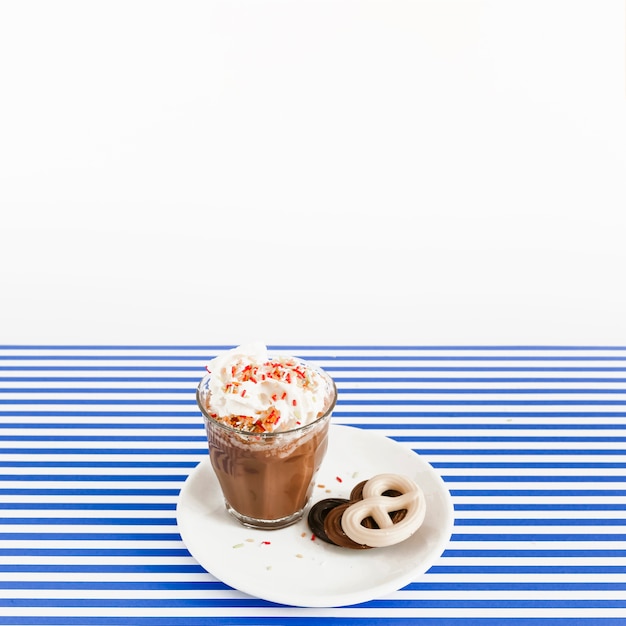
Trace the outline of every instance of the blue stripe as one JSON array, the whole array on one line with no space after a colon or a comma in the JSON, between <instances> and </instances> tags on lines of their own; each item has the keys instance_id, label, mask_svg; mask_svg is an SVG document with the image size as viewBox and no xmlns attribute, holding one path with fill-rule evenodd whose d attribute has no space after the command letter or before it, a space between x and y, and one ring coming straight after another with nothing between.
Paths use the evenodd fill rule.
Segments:
<instances>
[{"instance_id":1,"label":"blue stripe","mask_svg":"<svg viewBox=\"0 0 626 626\"><path fill-rule=\"evenodd\" d=\"M50 429L73 430L85 428L99 430L129 430L133 429L148 430L155 430L155 423L98 423L90 422L78 423L74 422L70 423L55 423L53 422L29 423L7 422L5 423L0 423L0 428L11 429L26 429L30 430L45 429ZM203 430L203 424L201 418L195 423L159 423L157 428L162 429L197 430Z\"/></svg>"},{"instance_id":2,"label":"blue stripe","mask_svg":"<svg viewBox=\"0 0 626 626\"><path fill-rule=\"evenodd\" d=\"M323 369L329 372L339 372L344 371L359 372L626 372L626 367L592 366L579 367L569 366L556 367L536 366L435 366L426 367L420 366L341 366L326 364ZM96 366L79 365L63 366L58 365L18 366L0 366L0 371L81 371L113 371L117 372L126 371L183 372L197 372L196 380L202 376L204 370L195 366L137 366L129 365L107 366L102 365Z\"/></svg>"},{"instance_id":3,"label":"blue stripe","mask_svg":"<svg viewBox=\"0 0 626 626\"><path fill-rule=\"evenodd\" d=\"M111 582L90 581L86 582L78 581L0 581L0 589L34 589L94 590L120 590L124 591L147 590L159 590L220 591L233 589L220 581L187 581L183 582L167 581L161 581L139 582L135 581ZM622 589L618 585L614 587L597 586L598 589Z\"/></svg>"},{"instance_id":4,"label":"blue stripe","mask_svg":"<svg viewBox=\"0 0 626 626\"><path fill-rule=\"evenodd\" d=\"M41 573L53 572L64 573L123 573L138 574L147 573L170 574L174 573L203 574L207 573L199 564L192 564L186 565L182 564L170 565L154 564L148 563L135 565L117 564L113 565L101 564L94 565L88 564L65 564L61 562L52 564L0 564L0 572Z\"/></svg>"},{"instance_id":5,"label":"blue stripe","mask_svg":"<svg viewBox=\"0 0 626 626\"><path fill-rule=\"evenodd\" d=\"M421 400L405 399L401 400L387 399L350 399L342 398L338 401L337 406L622 406L626 405L626 400L447 400ZM133 405L158 406L162 405L189 406L196 406L196 399L106 399L102 398L92 399L85 398L77 399L61 399L45 398L43 399L0 399L0 404L11 405L82 405L86 406L99 405L107 406L114 405ZM0 415L37 414L37 412L17 412L1 411ZM178 415L192 416L197 412L182 412ZM56 414L52 411L38 414ZM159 412L159 415L168 415L168 412Z\"/></svg>"},{"instance_id":6,"label":"blue stripe","mask_svg":"<svg viewBox=\"0 0 626 626\"><path fill-rule=\"evenodd\" d=\"M403 351L422 350L443 351L447 350L460 351L597 351L626 351L626 346L598 345L555 345L551 344L523 345L516 344L508 345L423 345L419 344L415 345L375 344L370 345L332 344L268 344L268 350L273 351L283 350L366 351ZM1 344L0 350L128 350L148 351L171 350L184 351L189 350L222 351L237 347L233 344L163 344L159 345L149 344L86 344Z\"/></svg>"},{"instance_id":7,"label":"blue stripe","mask_svg":"<svg viewBox=\"0 0 626 626\"><path fill-rule=\"evenodd\" d=\"M197 411L0 411L0 417L8 416L11 417L107 417L153 417L157 418L166 417L199 417L201 412Z\"/></svg>"},{"instance_id":8,"label":"blue stripe","mask_svg":"<svg viewBox=\"0 0 626 626\"><path fill-rule=\"evenodd\" d=\"M0 548L0 556L5 556L9 557L18 556L65 557L155 557L161 558L180 557L187 557L191 558L186 549L144 549L140 548L128 549L106 548ZM99 571L101 566L94 566L98 568L92 571Z\"/></svg>"},{"instance_id":9,"label":"blue stripe","mask_svg":"<svg viewBox=\"0 0 626 626\"><path fill-rule=\"evenodd\" d=\"M455 526L530 526L534 527L549 526L626 526L626 518L621 519L615 518L582 518L578 519L568 518L496 518L490 517L488 518L457 518L455 521ZM624 510L626 515L626 506Z\"/></svg>"},{"instance_id":10,"label":"blue stripe","mask_svg":"<svg viewBox=\"0 0 626 626\"><path fill-rule=\"evenodd\" d=\"M50 589L83 590L184 590L194 591L203 590L209 591L224 590L231 590L229 586L217 581L196 581L182 582L160 581L143 582L131 581L118 582L78 581L0 581L0 589ZM521 590L536 591L538 587L538 583L478 582L451 583L439 582L414 582L404 587L402 591L460 591L464 590L485 591L517 591ZM550 583L542 582L540 586L542 591L570 591L581 590L620 591L626 589L626 583Z\"/></svg>"},{"instance_id":11,"label":"blue stripe","mask_svg":"<svg viewBox=\"0 0 626 626\"><path fill-rule=\"evenodd\" d=\"M516 436L512 434L511 436L489 436L475 437L463 435L463 441L468 443L473 442L544 442L548 443L557 442L569 442L573 443L578 442L619 442L626 441L626 437L594 436L585 437L571 436L553 436L540 437L524 436ZM412 436L394 436L395 441L412 441L416 439L423 442L433 442L437 441L446 442L459 442L459 436L428 436L417 433Z\"/></svg>"},{"instance_id":12,"label":"blue stripe","mask_svg":"<svg viewBox=\"0 0 626 626\"><path fill-rule=\"evenodd\" d=\"M112 467L125 468L194 468L198 463L194 461L108 461L61 461L54 459L43 461L32 460L26 461L8 461L0 460L0 467L44 467L48 468L59 467L67 468L72 467L97 467L108 468Z\"/></svg>"},{"instance_id":13,"label":"blue stripe","mask_svg":"<svg viewBox=\"0 0 626 626\"><path fill-rule=\"evenodd\" d=\"M544 442L548 443L557 442L568 442L572 443L589 442L626 442L626 437L595 436L581 437L570 436L539 437L510 435L512 436L463 436L463 440L468 443L475 442ZM206 440L206 435L202 434L194 435L145 435L63 435L63 441L68 442L90 441L97 442L111 441L178 442L198 442ZM394 436L395 441L413 441L417 439L421 442L455 442L459 441L459 436L429 436L419 433L409 436ZM58 441L58 435L0 435L0 441Z\"/></svg>"},{"instance_id":14,"label":"blue stripe","mask_svg":"<svg viewBox=\"0 0 626 626\"><path fill-rule=\"evenodd\" d=\"M205 456L207 452L205 448L200 449L184 448L180 449L170 448L150 448L146 449L140 448L88 448L39 448L35 449L27 448L0 448L0 454L32 454L36 455L63 454L76 454L80 455L101 454L117 454L140 455L199 455L199 460Z\"/></svg>"},{"instance_id":15,"label":"blue stripe","mask_svg":"<svg viewBox=\"0 0 626 626\"><path fill-rule=\"evenodd\" d=\"M78 487L73 489L56 489L34 488L4 488L0 489L0 495L17 495L40 496L56 495L69 496L152 496L178 496L181 489L161 489L157 488L151 489L124 489L120 488L116 489L87 489L82 487Z\"/></svg>"},{"instance_id":16,"label":"blue stripe","mask_svg":"<svg viewBox=\"0 0 626 626\"><path fill-rule=\"evenodd\" d=\"M0 448L0 454L27 454L38 455L73 454L80 455L99 454L152 455L197 455L200 461L207 453L205 448L80 448L21 448ZM423 456L434 455L504 455L537 456L538 450L534 449L455 449L428 448L421 450L417 447L413 449ZM582 456L586 455L601 456L624 456L624 450L609 450L601 449L597 450L577 449L542 449L538 452L544 455L569 455ZM414 441L419 442L420 437L391 437L399 441Z\"/></svg>"},{"instance_id":17,"label":"blue stripe","mask_svg":"<svg viewBox=\"0 0 626 626\"><path fill-rule=\"evenodd\" d=\"M545 599L539 597L531 600L507 599L503 600L485 599L457 599L429 600L422 599L414 600L375 600L358 606L374 608L399 608L434 609L438 608L445 609L463 608L472 609L480 608L501 609L528 609L548 608L552 609L561 608L565 609L586 608L608 609L613 608L626 608L626 600L609 600L601 599L597 600L575 599L556 600L551 598Z\"/></svg>"},{"instance_id":18,"label":"blue stripe","mask_svg":"<svg viewBox=\"0 0 626 626\"><path fill-rule=\"evenodd\" d=\"M96 355L84 354L62 355L6 355L0 354L0 360L9 361L30 361L34 360L41 361L66 361L70 360L83 361L196 361L203 364L209 361L213 355L124 355ZM604 357L599 360L610 360L619 359L619 357ZM353 358L360 359L360 357L351 357ZM586 360L583 356L582 360Z\"/></svg>"},{"instance_id":19,"label":"blue stripe","mask_svg":"<svg viewBox=\"0 0 626 626\"><path fill-rule=\"evenodd\" d=\"M396 406L400 405L413 406L619 406L626 405L626 401L622 400L447 400L418 400L408 399L404 400L384 399L351 399L341 398L337 406L347 405L352 406ZM194 399L187 404L196 404ZM170 402L184 404L184 402L172 401ZM69 403L72 401L60 401L64 403ZM124 400L118 403L126 403ZM104 400L103 404L108 403Z\"/></svg>"},{"instance_id":20,"label":"blue stripe","mask_svg":"<svg viewBox=\"0 0 626 626\"><path fill-rule=\"evenodd\" d=\"M496 431L536 430L540 431L551 430L595 431L610 430L626 430L626 424L595 424L591 423L573 424L553 424L547 425L539 423L522 424L502 423L473 423L469 424L457 423L390 423L383 421L359 424L359 428L366 430L405 430L409 427L417 432L432 430L473 431L481 429ZM76 422L67 423L49 422L31 422L27 423L13 422L1 422L0 429L47 430L51 429L70 430L84 429L97 430L154 430L156 424L143 422L118 423ZM159 422L158 429L195 430L204 432L203 420L199 419L193 423L169 422Z\"/></svg>"},{"instance_id":21,"label":"blue stripe","mask_svg":"<svg viewBox=\"0 0 626 626\"><path fill-rule=\"evenodd\" d=\"M65 564L61 562L52 564L0 564L0 572L44 573L48 572L85 573L131 573L158 573L162 574L173 573L206 574L205 570L198 564L182 564L168 565L147 563L130 565L124 564ZM429 574L457 574L461 573L480 574L579 574L626 574L626 565L617 566L613 565L592 566L580 565L575 561L570 565L543 565L539 563L531 566L513 564L505 566L475 565L441 565L446 561L440 561L429 570Z\"/></svg>"},{"instance_id":22,"label":"blue stripe","mask_svg":"<svg viewBox=\"0 0 626 626\"><path fill-rule=\"evenodd\" d=\"M160 617L100 617L96 616L76 617L50 617L46 616L4 617L0 615L0 626L179 626L312 626L318 626L322 618L324 624L344 626L348 623L352 626L394 626L406 624L411 618L403 619L392 615L385 617L331 617L327 616L303 617L298 614L291 614L278 617L263 616L247 617L220 616L216 617L178 617L174 616ZM545 617L540 619L534 618L492 618L429 618L419 617L419 626L624 626L623 619L598 617L590 618L559 618Z\"/></svg>"},{"instance_id":23,"label":"blue stripe","mask_svg":"<svg viewBox=\"0 0 626 626\"><path fill-rule=\"evenodd\" d=\"M35 398L21 399L4 399L0 398L0 404L19 405L121 405L144 405L148 406L159 405L196 406L195 399L188 400L182 399L112 399L100 398L90 399L86 398L76 399ZM191 392L187 391L185 393L189 394Z\"/></svg>"},{"instance_id":24,"label":"blue stripe","mask_svg":"<svg viewBox=\"0 0 626 626\"><path fill-rule=\"evenodd\" d=\"M137 394L141 393L148 394L193 394L198 381L197 379L194 384L187 387L181 387L171 388L165 387L143 388L113 387L103 388L93 387L50 387L36 388L24 387L0 388L0 393L17 393L38 394L42 393L46 394L51 393L93 393L100 394L104 393L127 394Z\"/></svg>"},{"instance_id":25,"label":"blue stripe","mask_svg":"<svg viewBox=\"0 0 626 626\"><path fill-rule=\"evenodd\" d=\"M388 395L403 394L433 394L442 395L453 394L464 395L501 394L533 395L546 394L602 394L606 393L611 394L626 394L626 389L587 388L577 389L549 388L527 388L521 389L517 388L477 388L473 389L455 388L413 388L409 387L403 388L378 388L369 386L366 388L348 388L340 387L340 391L344 393L357 394L372 394L376 393ZM184 393L188 393L188 390L178 390ZM18 388L17 392L24 390ZM42 389L43 393L47 390Z\"/></svg>"},{"instance_id":26,"label":"blue stripe","mask_svg":"<svg viewBox=\"0 0 626 626\"><path fill-rule=\"evenodd\" d=\"M626 565L614 566L589 566L581 565L574 560L570 565L543 565L539 563L531 566L520 565L513 562L511 565L458 565L452 566L437 564L433 565L428 573L433 574L471 574L479 576L483 574L507 574L516 576L526 574L546 574L550 575L565 574L584 574L588 575L603 574L619 575L626 574Z\"/></svg>"},{"instance_id":27,"label":"blue stripe","mask_svg":"<svg viewBox=\"0 0 626 626\"><path fill-rule=\"evenodd\" d=\"M401 383L407 384L420 383L543 383L572 383L576 384L585 383L617 383L626 382L626 378L616 377L478 377L379 377L333 376L335 383L364 383L368 384ZM133 376L104 376L98 377L84 376L0 376L0 382L58 382L69 383L79 382L90 383L94 382L155 383L191 383L194 387L200 380L199 376L190 377L158 376L149 377ZM23 392L26 388L20 388Z\"/></svg>"},{"instance_id":28,"label":"blue stripe","mask_svg":"<svg viewBox=\"0 0 626 626\"><path fill-rule=\"evenodd\" d=\"M532 361L541 362L567 361L582 362L600 361L605 362L615 362L626 361L626 356L570 356L566 355L552 356L488 356L466 355L462 356L406 355L346 355L340 354L334 355L298 354L298 357L308 361L354 361L377 362L402 361L447 361L454 362L458 361L481 362L501 361L524 362ZM92 355L88 354L56 355L8 355L0 354L0 360L11 361L37 360L42 361L66 361L70 360L85 361L196 361L201 364L208 362L214 355L153 355L149 354L135 355Z\"/></svg>"},{"instance_id":29,"label":"blue stripe","mask_svg":"<svg viewBox=\"0 0 626 626\"><path fill-rule=\"evenodd\" d=\"M618 411L597 411L571 412L509 411L505 412L489 411L456 411L452 412L412 411L366 411L352 412L339 410L332 413L334 418L355 417L362 418L365 424L370 418L433 417L443 418L468 417L479 417L483 418L494 417L529 417L533 418L552 417L626 417L626 412ZM157 418L170 417L200 418L200 411L157 411L147 410L145 411L0 411L0 417L142 417L153 417Z\"/></svg>"},{"instance_id":30,"label":"blue stripe","mask_svg":"<svg viewBox=\"0 0 626 626\"><path fill-rule=\"evenodd\" d=\"M333 376L335 383L358 383L373 384L400 383L404 384L423 383L495 383L573 383L577 384L584 383L615 383L626 382L626 378L614 377L486 377L482 376L472 377L349 377ZM35 378L33 382L47 380L47 378L39 379ZM88 382L90 379L76 379ZM71 380L60 378L58 381ZM18 379L5 378L9 381ZM572 392L569 387L566 392ZM133 380L123 378L119 380ZM195 382L195 379L188 379ZM105 381L109 379L101 379ZM385 389L385 393L389 390Z\"/></svg>"},{"instance_id":31,"label":"blue stripe","mask_svg":"<svg viewBox=\"0 0 626 626\"><path fill-rule=\"evenodd\" d=\"M601 496L606 498L615 497L626 496L626 489L520 489L450 489L451 496L463 497L472 496L491 497L514 496L523 497L534 496L538 497L549 496L553 497L560 496L576 497L595 496Z\"/></svg>"},{"instance_id":32,"label":"blue stripe","mask_svg":"<svg viewBox=\"0 0 626 626\"><path fill-rule=\"evenodd\" d=\"M556 474L552 475L540 476L491 476L493 475L479 476L474 475L468 476L459 476L455 475L449 476L441 476L446 481L452 482L473 483L491 482L498 483L510 483L521 482L542 483L546 482L565 483L617 483L626 482L626 476L588 476L584 475L570 476L560 476ZM132 481L132 476L127 479Z\"/></svg>"},{"instance_id":33,"label":"blue stripe","mask_svg":"<svg viewBox=\"0 0 626 626\"><path fill-rule=\"evenodd\" d=\"M176 509L176 503L136 502L130 503L108 502L109 503L73 502L60 503L54 502L31 502L22 503L0 502L0 510L102 510L111 511L116 510L133 511L131 510L143 511L147 510L172 511Z\"/></svg>"},{"instance_id":34,"label":"blue stripe","mask_svg":"<svg viewBox=\"0 0 626 626\"><path fill-rule=\"evenodd\" d=\"M60 532L56 533L50 532L0 532L0 540L5 541L113 541L181 541L179 533L120 533ZM483 542L488 543L508 541L526 542L531 541L535 543L560 541L577 542L602 541L610 542L611 541L622 542L626 540L626 534L612 534L604 533L595 535L580 533L555 533L535 534L507 533L471 534L453 533L451 541L454 549L454 542Z\"/></svg>"},{"instance_id":35,"label":"blue stripe","mask_svg":"<svg viewBox=\"0 0 626 626\"><path fill-rule=\"evenodd\" d=\"M508 449L453 449L427 448L421 451L418 447L413 449L423 456L434 455L506 455L535 456L538 454L555 456L560 455L585 456L585 455L600 456L618 456L623 457L625 450L585 449ZM402 441L412 441L417 440L416 443L421 439L418 435L413 438L409 437L391 437L395 440Z\"/></svg>"},{"instance_id":36,"label":"blue stripe","mask_svg":"<svg viewBox=\"0 0 626 626\"><path fill-rule=\"evenodd\" d=\"M595 436L581 437L571 436L555 437L547 437L517 436L513 434L509 436L463 436L463 440L468 443L477 442L518 442L522 443L539 442L551 443L556 442L567 442L571 443L592 442L596 443L611 442L617 443L626 441L626 437ZM63 435L63 441L70 442L90 441L94 442L128 442L132 441L155 442L199 442L207 440L205 434L193 435L134 435ZM444 442L458 442L460 436L430 436L418 433L408 436L392 436L397 441ZM31 441L58 441L59 435L0 435L0 441L26 442Z\"/></svg>"},{"instance_id":37,"label":"blue stripe","mask_svg":"<svg viewBox=\"0 0 626 626\"><path fill-rule=\"evenodd\" d=\"M397 430L409 428L419 431L436 430L499 430L503 431L530 430L542 431L547 429L554 430L588 430L592 431L609 430L626 430L626 423L602 424L587 423L583 424L553 424L547 425L538 423L530 424L518 424L491 422L465 424L461 423L451 424L432 424L416 422L412 423L395 422L387 423L379 422L359 424L360 429ZM62 430L77 430L87 428L91 430L154 430L155 426L153 423L140 422L110 423L88 422L29 422L25 423L15 422L1 422L0 429L47 430L55 429ZM203 420L199 419L193 423L179 422L159 422L158 427L176 430L197 430L204 431Z\"/></svg>"},{"instance_id":38,"label":"blue stripe","mask_svg":"<svg viewBox=\"0 0 626 626\"><path fill-rule=\"evenodd\" d=\"M98 476L34 475L9 475L0 475L0 480L15 482L80 482L90 484L96 482L179 482L184 482L188 476L145 476L123 475ZM452 484L459 483L519 483L626 483L626 477L622 476L616 477L563 477L555 476L533 477L516 476L508 477L477 477L443 476L444 481ZM506 490L496 489L491 491L496 495L506 493L519 493L525 492L529 490ZM593 490L603 495L618 494L620 490L601 489L603 490ZM590 490L581 490L560 490L565 493L586 492ZM467 493L472 490L457 490L458 493ZM83 493L88 493L83 487L79 487ZM555 493L556 490L545 490L545 492ZM6 493L11 490L0 490ZM29 489L27 485L22 489Z\"/></svg>"},{"instance_id":39,"label":"blue stripe","mask_svg":"<svg viewBox=\"0 0 626 626\"><path fill-rule=\"evenodd\" d=\"M58 377L48 376L43 377L37 376L0 376L0 382L62 382L66 383L73 382L123 382L169 383L173 382L188 383L195 385L199 382L200 377L172 377L174 376L149 377L117 376L113 377L57 376ZM610 378L605 381L619 382L622 379ZM590 378L588 382L595 381L601 381L602 379Z\"/></svg>"},{"instance_id":40,"label":"blue stripe","mask_svg":"<svg viewBox=\"0 0 626 626\"><path fill-rule=\"evenodd\" d=\"M339 366L326 364L323 369L329 372L344 371L379 372L377 371L386 372L398 371L407 372L625 372L626 368L621 367L595 366L586 366L582 367L568 366L494 366L414 366ZM4 368L0 367L0 371Z\"/></svg>"},{"instance_id":41,"label":"blue stripe","mask_svg":"<svg viewBox=\"0 0 626 626\"><path fill-rule=\"evenodd\" d=\"M604 503L587 503L583 504L573 503L498 503L482 502L480 503L455 503L454 508L458 511L500 511L504 510L511 511L611 511L625 511L625 504Z\"/></svg>"},{"instance_id":42,"label":"blue stripe","mask_svg":"<svg viewBox=\"0 0 626 626\"><path fill-rule=\"evenodd\" d=\"M409 399L397 400L383 399L361 400L352 400L343 398L337 402L337 406L626 406L626 400L413 400ZM0 404L23 405L50 405L111 406L127 405L156 406L183 406L196 407L196 400L142 399L115 399L99 398L95 399L81 398L77 399L73 398L57 399L53 398L31 399L0 399ZM0 411L0 415L17 415L21 414L30 415L45 414L45 412L29 411L22 413L15 411ZM200 411L190 411L185 413L181 412L179 415L192 416ZM164 411L155 415L173 415ZM115 414L126 414L129 412L120 412ZM91 415L97 415L99 412L92 412ZM54 410L47 413L54 415ZM619 415L617 412L608 415Z\"/></svg>"},{"instance_id":43,"label":"blue stripe","mask_svg":"<svg viewBox=\"0 0 626 626\"><path fill-rule=\"evenodd\" d=\"M182 598L178 599L138 599L134 598L114 599L103 598L99 599L88 599L84 598L70 599L63 598L9 599L0 598L0 606L41 608L48 607L155 608L255 608L281 606L258 598L246 597L247 598L207 599ZM453 609L465 608L469 609L482 608L498 609L503 608L515 609L560 608L572 609L577 608L596 608L600 609L619 608L626 608L626 601L618 600L559 600L547 599L519 600L515 599L501 600L458 600L454 599L438 600L378 600L358 605L360 607L378 608Z\"/></svg>"},{"instance_id":44,"label":"blue stripe","mask_svg":"<svg viewBox=\"0 0 626 626\"><path fill-rule=\"evenodd\" d=\"M176 526L177 522L175 518L157 518L149 517L147 518L135 517L37 517L0 517L0 524L17 525L78 525L82 526L97 525L138 526Z\"/></svg>"},{"instance_id":45,"label":"blue stripe","mask_svg":"<svg viewBox=\"0 0 626 626\"><path fill-rule=\"evenodd\" d=\"M571 462L564 463L560 462L502 462L498 461L490 462L459 462L437 461L431 461L431 466L442 469L449 468L482 468L523 469L527 468L548 469L574 468L583 469L589 469L593 468L600 469L607 469L626 468L626 463L620 462L607 463L601 462L589 462L585 463Z\"/></svg>"},{"instance_id":46,"label":"blue stripe","mask_svg":"<svg viewBox=\"0 0 626 626\"><path fill-rule=\"evenodd\" d=\"M432 582L426 576L424 581L411 583L403 587L403 591L537 591L537 583L515 582L481 582L477 581L457 582ZM560 582L541 582L541 588L547 591L619 591L626 590L626 582L582 582Z\"/></svg>"},{"instance_id":47,"label":"blue stripe","mask_svg":"<svg viewBox=\"0 0 626 626\"><path fill-rule=\"evenodd\" d=\"M97 475L85 474L72 475L56 474L23 474L19 475L9 474L4 474L0 476L0 481L21 481L25 482L38 481L60 482L69 481L86 482L90 483L95 482L181 482L187 479L187 474L179 475L119 475L115 474L109 475L101 474Z\"/></svg>"},{"instance_id":48,"label":"blue stripe","mask_svg":"<svg viewBox=\"0 0 626 626\"><path fill-rule=\"evenodd\" d=\"M170 372L175 371L194 372L198 372L198 379L202 374L202 370L195 366L132 366L128 365L122 366L86 366L82 365L64 366L4 366L0 365L0 371L149 371Z\"/></svg>"},{"instance_id":49,"label":"blue stripe","mask_svg":"<svg viewBox=\"0 0 626 626\"><path fill-rule=\"evenodd\" d=\"M171 350L199 350L212 352L228 350L236 346L227 344L205 345L186 345L182 344L178 345L120 345L99 345L95 344L89 345L57 344L53 344L49 345L45 344L36 345L28 344L4 344L0 346L0 350L25 350L29 351L48 350L76 350L80 351L87 350L100 350L104 351L125 350L150 351ZM619 347L607 348L598 348L589 347L581 349L588 350L619 350ZM317 346L309 346L310 349L315 349ZM564 348L567 349L576 349L574 348ZM38 359L40 355L36 355Z\"/></svg>"},{"instance_id":50,"label":"blue stripe","mask_svg":"<svg viewBox=\"0 0 626 626\"><path fill-rule=\"evenodd\" d=\"M0 534L0 540L13 541L94 541L102 542L111 541L131 541L135 542L148 541L181 541L181 536L177 533L54 533L50 532L34 533L27 533L23 532L15 533L6 532Z\"/></svg>"},{"instance_id":51,"label":"blue stripe","mask_svg":"<svg viewBox=\"0 0 626 626\"><path fill-rule=\"evenodd\" d=\"M352 394L379 394L394 395L398 394L477 395L509 394L522 395L559 394L626 394L626 389L610 388L585 388L579 389L569 388L477 388L471 389L447 387L437 388L417 388L413 387L385 388L371 386L372 381L360 378L359 382L367 383L368 387L345 387L338 385L340 392ZM118 394L194 394L198 379L187 387L61 387L8 387L0 388L0 393L25 394L94 393L99 394L111 393ZM474 382L484 382L474 378ZM336 383L341 381L334 379Z\"/></svg>"},{"instance_id":52,"label":"blue stripe","mask_svg":"<svg viewBox=\"0 0 626 626\"><path fill-rule=\"evenodd\" d=\"M429 417L451 419L459 417L463 418L470 417L488 418L493 417L498 418L502 417L509 418L523 417L534 418L555 418L564 417L568 418L579 417L589 418L608 417L626 417L626 412L620 411L540 411L433 411L362 411L354 412L337 410L333 412L333 418L362 418L364 427L372 419L376 418ZM66 415L96 415L93 413L67 412ZM122 412L110 412L108 416L122 415ZM134 413L133 415L146 415L142 413ZM189 417L196 414L182 414Z\"/></svg>"},{"instance_id":53,"label":"blue stripe","mask_svg":"<svg viewBox=\"0 0 626 626\"><path fill-rule=\"evenodd\" d=\"M573 565L576 565L575 559L588 557L593 558L614 558L618 562L626 556L626 550L604 549L587 549L583 550L571 549L566 550L560 549L520 549L516 550L508 549L485 549L470 550L448 549L443 553L443 558L545 558L570 558L574 561Z\"/></svg>"},{"instance_id":54,"label":"blue stripe","mask_svg":"<svg viewBox=\"0 0 626 626\"><path fill-rule=\"evenodd\" d=\"M165 435L161 436L155 435L122 435L118 436L112 435L67 435L63 434L63 442L82 441L91 441L95 442L114 441L134 441L157 442L195 442L206 441L206 435ZM0 441L59 441L59 435L0 435Z\"/></svg>"},{"instance_id":55,"label":"blue stripe","mask_svg":"<svg viewBox=\"0 0 626 626\"><path fill-rule=\"evenodd\" d=\"M458 541L473 542L479 541L487 543L509 541L540 543L545 542L577 542L604 541L609 542L614 541L621 542L626 541L626 534L610 534L606 533L598 534L570 533L541 533L533 534L532 530L528 533L506 533L470 534L454 533L451 540L453 543Z\"/></svg>"}]
</instances>

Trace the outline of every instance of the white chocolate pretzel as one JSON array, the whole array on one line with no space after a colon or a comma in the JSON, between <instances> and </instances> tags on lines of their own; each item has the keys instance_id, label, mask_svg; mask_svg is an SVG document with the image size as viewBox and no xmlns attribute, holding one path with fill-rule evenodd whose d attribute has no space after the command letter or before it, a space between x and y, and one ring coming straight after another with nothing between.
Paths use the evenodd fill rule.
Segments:
<instances>
[{"instance_id":1,"label":"white chocolate pretzel","mask_svg":"<svg viewBox=\"0 0 626 626\"><path fill-rule=\"evenodd\" d=\"M356 543L372 547L386 547L403 541L412 535L422 525L426 510L426 505L423 492L419 486L407 477L395 474L380 474L368 480L363 488L363 498L348 507L341 517L341 525L346 535ZM406 516L395 525L388 514L402 509L407 509ZM380 528L366 528L361 521L371 516ZM388 490L398 490L402 495L393 497L381 495Z\"/></svg>"}]
</instances>

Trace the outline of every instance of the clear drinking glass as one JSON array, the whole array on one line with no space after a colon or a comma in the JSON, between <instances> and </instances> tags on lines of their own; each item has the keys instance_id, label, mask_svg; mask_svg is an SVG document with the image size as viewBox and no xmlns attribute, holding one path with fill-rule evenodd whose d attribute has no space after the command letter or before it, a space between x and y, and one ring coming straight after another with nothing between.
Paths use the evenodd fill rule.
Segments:
<instances>
[{"instance_id":1,"label":"clear drinking glass","mask_svg":"<svg viewBox=\"0 0 626 626\"><path fill-rule=\"evenodd\" d=\"M256 528L277 529L291 525L301 518L311 495L315 478L327 450L330 418L337 399L337 392L335 384L331 377L319 368L313 368L320 373L326 385L326 404L324 414L312 423L289 430L277 432L252 433L233 428L214 419L207 413L210 373L199 382L196 394L197 403L203 415L208 442L209 456L223 493L227 510L244 525Z\"/></svg>"}]
</instances>

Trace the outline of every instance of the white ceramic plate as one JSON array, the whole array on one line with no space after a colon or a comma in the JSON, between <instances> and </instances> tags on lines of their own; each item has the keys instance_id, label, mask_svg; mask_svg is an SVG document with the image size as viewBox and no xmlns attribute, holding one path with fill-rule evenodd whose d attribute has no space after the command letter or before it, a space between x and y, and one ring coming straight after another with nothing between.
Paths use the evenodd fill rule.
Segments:
<instances>
[{"instance_id":1,"label":"white ceramic plate","mask_svg":"<svg viewBox=\"0 0 626 626\"><path fill-rule=\"evenodd\" d=\"M453 524L453 508L450 495L442 479L429 464L413 451L384 436L353 427L331 425L328 451L317 478L311 503L327 497L347 497L355 484L380 473L401 473L416 481L425 493L427 508L424 524L412 537L394 546L364 550L353 550L330 545L319 539L312 540L305 516L300 522L281 530L255 530L244 527L226 512L219 484L207 456L190 474L181 490L177 507L178 528L184 543L194 558L211 574L233 588L260 598L282 604L310 607L344 606L374 599L401 588L426 571L442 553L450 538Z\"/></svg>"}]
</instances>

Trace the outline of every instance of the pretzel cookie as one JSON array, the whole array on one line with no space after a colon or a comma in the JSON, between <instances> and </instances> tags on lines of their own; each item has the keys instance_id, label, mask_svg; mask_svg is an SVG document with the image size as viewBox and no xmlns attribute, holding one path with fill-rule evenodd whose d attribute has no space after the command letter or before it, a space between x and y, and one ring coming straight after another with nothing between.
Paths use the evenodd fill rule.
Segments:
<instances>
[{"instance_id":1,"label":"pretzel cookie","mask_svg":"<svg viewBox=\"0 0 626 626\"><path fill-rule=\"evenodd\" d=\"M341 515L341 525L345 534L357 544L373 547L386 547L406 540L422 525L426 510L424 494L419 486L407 477L396 474L380 474L368 480L363 487L362 495L363 499L353 503ZM407 512L402 519L395 524L389 513L403 509ZM376 522L377 528L368 528L362 522L370 517ZM398 491L401 495L394 497L382 495L389 490Z\"/></svg>"},{"instance_id":2,"label":"pretzel cookie","mask_svg":"<svg viewBox=\"0 0 626 626\"><path fill-rule=\"evenodd\" d=\"M382 474L357 484L352 490L349 500L341 498L328 498L317 502L311 509L308 516L308 523L314 534L325 542L352 549L362 549L392 545L404 540L413 534L423 522L425 511L425 499L419 486L406 477L394 474Z\"/></svg>"}]
</instances>

